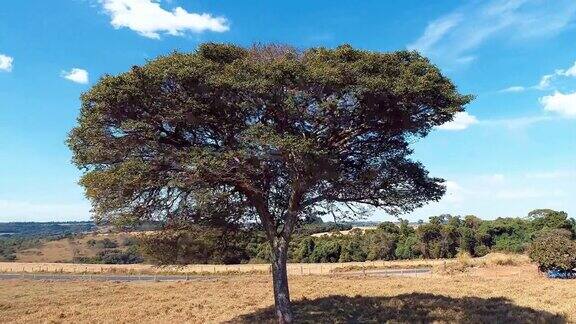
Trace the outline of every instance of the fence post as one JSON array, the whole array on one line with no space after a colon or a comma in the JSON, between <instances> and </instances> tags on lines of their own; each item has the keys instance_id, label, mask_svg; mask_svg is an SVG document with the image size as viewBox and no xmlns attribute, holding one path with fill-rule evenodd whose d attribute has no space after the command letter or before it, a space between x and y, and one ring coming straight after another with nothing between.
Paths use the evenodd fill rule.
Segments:
<instances>
[{"instance_id":1,"label":"fence post","mask_svg":"<svg viewBox=\"0 0 576 324\"><path fill-rule=\"evenodd\" d=\"M301 275L303 275L303 266L299 267L302 269L300 269L301 271Z\"/></svg>"},{"instance_id":2,"label":"fence post","mask_svg":"<svg viewBox=\"0 0 576 324\"><path fill-rule=\"evenodd\" d=\"M362 270L364 276L366 276L365 267L363 267Z\"/></svg>"}]
</instances>

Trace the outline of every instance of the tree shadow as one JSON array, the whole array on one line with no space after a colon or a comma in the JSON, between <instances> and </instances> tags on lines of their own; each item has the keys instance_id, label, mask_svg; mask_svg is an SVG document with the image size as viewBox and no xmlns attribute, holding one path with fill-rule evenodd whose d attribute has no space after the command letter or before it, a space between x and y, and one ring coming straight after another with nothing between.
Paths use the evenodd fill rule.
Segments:
<instances>
[{"instance_id":1,"label":"tree shadow","mask_svg":"<svg viewBox=\"0 0 576 324\"><path fill-rule=\"evenodd\" d=\"M295 322L300 323L352 323L413 322L488 323L567 323L565 316L515 305L507 298L492 298L486 299L475 297L454 298L440 295L416 293L387 297L364 297L360 296L352 297L337 295L310 300L305 299L293 302ZM269 307L250 314L239 316L231 320L230 323L251 323L274 322L274 307Z\"/></svg>"}]
</instances>

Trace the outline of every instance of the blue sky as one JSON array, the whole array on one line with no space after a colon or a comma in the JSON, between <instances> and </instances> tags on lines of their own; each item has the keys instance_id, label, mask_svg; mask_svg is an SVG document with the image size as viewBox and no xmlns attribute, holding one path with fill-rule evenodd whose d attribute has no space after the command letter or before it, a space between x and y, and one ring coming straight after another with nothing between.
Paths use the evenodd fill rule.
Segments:
<instances>
[{"instance_id":1,"label":"blue sky","mask_svg":"<svg viewBox=\"0 0 576 324\"><path fill-rule=\"evenodd\" d=\"M447 179L448 192L443 200L418 210L406 217L415 220L439 213L474 214L487 219L503 216L524 216L534 208L555 208L576 216L576 5L573 0L399 1L309 1L296 1L102 0L5 1L0 8L0 221L82 220L90 217L90 207L77 183L80 173L70 162L71 155L64 142L79 111L79 95L105 74L117 74L155 57L175 50L192 51L203 41L230 42L243 45L274 42L290 44L300 48L315 46L333 47L345 43L367 50L388 51L410 48L419 50L441 68L458 86L461 92L478 96L466 112L415 145L415 158L423 162L433 175ZM377 212L372 219L389 219L387 215Z\"/></svg>"}]
</instances>

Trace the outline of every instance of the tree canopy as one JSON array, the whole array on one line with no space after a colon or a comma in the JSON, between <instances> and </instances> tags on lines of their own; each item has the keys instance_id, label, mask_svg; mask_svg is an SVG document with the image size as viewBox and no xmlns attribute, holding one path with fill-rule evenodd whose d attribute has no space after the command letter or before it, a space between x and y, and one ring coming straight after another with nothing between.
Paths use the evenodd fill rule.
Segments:
<instances>
[{"instance_id":1,"label":"tree canopy","mask_svg":"<svg viewBox=\"0 0 576 324\"><path fill-rule=\"evenodd\" d=\"M544 271L551 270L556 270L571 271L576 268L576 242L570 239L572 234L569 231L561 229L561 230L556 229L544 233L535 239L530 248L529 254L531 259L539 264L539 268Z\"/></svg>"},{"instance_id":2,"label":"tree canopy","mask_svg":"<svg viewBox=\"0 0 576 324\"><path fill-rule=\"evenodd\" d=\"M410 159L412 141L428 134L434 127L449 121L471 100L470 96L460 94L453 83L425 58L413 51L382 53L358 50L346 45L334 49L316 48L301 51L285 46L259 46L244 48L233 45L203 44L194 53L175 53L158 58L116 76L107 75L82 96L82 107L77 127L72 130L69 140L76 164L85 171L81 181L93 206L96 219L130 222L146 219L167 219L169 223L226 223L258 217L272 246L274 256L273 267L285 265L287 244L298 220L310 214L332 213L341 217L362 214L364 206L379 207L390 213L408 212L442 196L445 190L440 178L430 177L422 164Z\"/></svg>"},{"instance_id":3,"label":"tree canopy","mask_svg":"<svg viewBox=\"0 0 576 324\"><path fill-rule=\"evenodd\" d=\"M444 190L440 179L430 178L421 164L410 160L410 141L429 132L432 127L449 121L471 98L458 94L454 85L424 58L414 52L376 53L354 50L349 45L334 49L312 49L302 53L288 47L270 46L245 49L230 45L204 44L194 54L175 53L155 60L117 76L105 76L89 91L82 96L82 108L78 126L72 131L69 141L77 165L87 171L81 180L99 218L131 220L146 218L190 218L213 214L226 207L226 215L247 216L247 207L257 208L269 207L264 216L278 216L271 224L281 228L291 200L298 201L301 209L322 204L361 202L384 208L391 212L410 211L427 201L440 198Z\"/></svg>"}]
</instances>

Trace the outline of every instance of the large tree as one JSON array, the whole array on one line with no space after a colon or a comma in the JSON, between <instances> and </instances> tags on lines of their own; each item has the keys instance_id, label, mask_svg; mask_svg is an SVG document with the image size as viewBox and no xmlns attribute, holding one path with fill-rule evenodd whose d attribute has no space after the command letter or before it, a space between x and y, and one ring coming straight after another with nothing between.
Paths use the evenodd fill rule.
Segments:
<instances>
[{"instance_id":1,"label":"large tree","mask_svg":"<svg viewBox=\"0 0 576 324\"><path fill-rule=\"evenodd\" d=\"M72 130L69 141L76 165L85 171L81 181L92 204L95 219L124 223L150 219L178 223L187 222L224 224L255 218L262 224L272 249L272 270L276 311L280 322L292 322L286 267L288 242L299 220L312 214L355 215L362 212L366 206L379 207L390 213L407 212L440 198L445 191L442 179L430 177L422 164L411 160L410 142L426 135L436 126L447 122L469 102L472 97L459 94L453 83L425 58L415 52L405 51L382 53L356 50L346 44L335 49L317 48L300 51L284 46L259 46L244 48L233 45L203 44L194 53L175 53L161 57L116 76L107 75L82 96L82 106L77 127Z\"/></svg>"}]
</instances>

